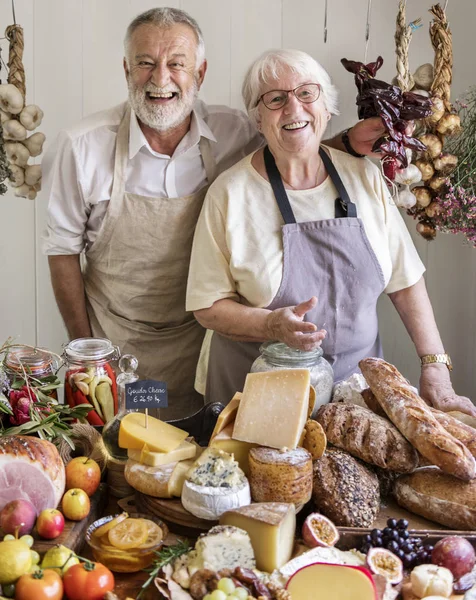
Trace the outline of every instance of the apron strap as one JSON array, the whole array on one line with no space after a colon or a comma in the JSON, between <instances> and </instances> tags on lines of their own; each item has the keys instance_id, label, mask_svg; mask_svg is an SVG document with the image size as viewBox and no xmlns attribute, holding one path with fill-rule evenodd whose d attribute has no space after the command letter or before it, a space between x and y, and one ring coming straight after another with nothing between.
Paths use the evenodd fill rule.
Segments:
<instances>
[{"instance_id":1,"label":"apron strap","mask_svg":"<svg viewBox=\"0 0 476 600\"><path fill-rule=\"evenodd\" d=\"M199 147L207 178L208 185L211 185L215 179L217 175L217 168L215 158L214 158L211 145L210 140L202 136L199 141Z\"/></svg>"},{"instance_id":2,"label":"apron strap","mask_svg":"<svg viewBox=\"0 0 476 600\"><path fill-rule=\"evenodd\" d=\"M329 175L339 195L335 202L335 218L357 218L356 204L352 203L345 187L336 169L327 153L320 147L319 152L320 156Z\"/></svg>"},{"instance_id":3,"label":"apron strap","mask_svg":"<svg viewBox=\"0 0 476 600\"><path fill-rule=\"evenodd\" d=\"M296 222L281 176L275 162L275 160L269 149L267 144L264 149L264 160L267 174L275 196L277 203L285 224L292 224Z\"/></svg>"}]
</instances>

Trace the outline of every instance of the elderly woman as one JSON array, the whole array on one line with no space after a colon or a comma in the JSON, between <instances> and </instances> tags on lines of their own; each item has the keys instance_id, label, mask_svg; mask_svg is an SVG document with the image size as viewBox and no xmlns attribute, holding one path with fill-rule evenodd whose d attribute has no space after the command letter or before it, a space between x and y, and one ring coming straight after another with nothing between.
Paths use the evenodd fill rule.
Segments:
<instances>
[{"instance_id":1,"label":"elderly woman","mask_svg":"<svg viewBox=\"0 0 476 600\"><path fill-rule=\"evenodd\" d=\"M236 391L240 390L263 341L276 340L305 351L321 345L338 382L357 371L360 358L382 355L378 332L377 299L384 292L388 294L402 319L422 361L420 392L425 399L441 410L461 410L476 416L476 411L469 400L455 395L449 377L450 362L440 338L423 279L424 268L396 206L392 201L379 170L372 162L320 145L329 120L337 111L337 94L325 69L310 56L298 50L278 50L266 52L251 65L243 85L243 97L248 112L265 138L268 146L248 156L224 173L210 187L196 228L187 290L187 306L203 326L214 331L210 347L206 393L207 401L228 402Z\"/></svg>"}]
</instances>

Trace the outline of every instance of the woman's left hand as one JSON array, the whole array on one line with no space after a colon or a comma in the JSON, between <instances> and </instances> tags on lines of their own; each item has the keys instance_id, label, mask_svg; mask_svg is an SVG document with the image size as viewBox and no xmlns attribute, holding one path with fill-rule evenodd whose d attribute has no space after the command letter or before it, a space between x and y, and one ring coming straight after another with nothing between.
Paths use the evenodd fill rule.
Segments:
<instances>
[{"instance_id":1,"label":"woman's left hand","mask_svg":"<svg viewBox=\"0 0 476 600\"><path fill-rule=\"evenodd\" d=\"M453 411L459 411L467 414L476 417L476 409L471 400L465 397L456 395L451 382L449 372L445 364L436 364L426 365L422 368L420 379L420 396L433 407L444 412Z\"/></svg>"}]
</instances>

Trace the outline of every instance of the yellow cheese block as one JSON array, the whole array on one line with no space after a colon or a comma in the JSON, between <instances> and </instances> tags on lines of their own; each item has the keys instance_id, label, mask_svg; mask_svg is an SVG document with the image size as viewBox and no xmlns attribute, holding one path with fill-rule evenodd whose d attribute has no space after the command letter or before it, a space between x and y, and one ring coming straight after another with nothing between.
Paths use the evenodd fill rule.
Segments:
<instances>
[{"instance_id":1,"label":"yellow cheese block","mask_svg":"<svg viewBox=\"0 0 476 600\"><path fill-rule=\"evenodd\" d=\"M295 509L293 504L269 502L271 503L255 503L236 509L228 511L220 516L220 525L231 525L244 530L249 534L254 552L258 569L270 573L274 570L279 568L289 561L292 555L296 525Z\"/></svg>"},{"instance_id":2,"label":"yellow cheese block","mask_svg":"<svg viewBox=\"0 0 476 600\"><path fill-rule=\"evenodd\" d=\"M301 437L307 417L309 404L310 374L309 369L291 369L260 373L251 373L247 375L241 401L239 402L232 438L278 449L284 447L295 450Z\"/></svg>"},{"instance_id":3,"label":"yellow cheese block","mask_svg":"<svg viewBox=\"0 0 476 600\"><path fill-rule=\"evenodd\" d=\"M249 463L249 450L257 446L257 444L232 439L233 427L233 422L226 427L211 441L210 446L215 447L228 453L233 454L234 458L239 464L240 467L247 476L250 472Z\"/></svg>"},{"instance_id":4,"label":"yellow cheese block","mask_svg":"<svg viewBox=\"0 0 476 600\"><path fill-rule=\"evenodd\" d=\"M172 473L168 482L168 491L171 496L180 497L182 493L183 486L186 479L187 474L194 464L195 460L194 459L184 460L185 461L178 462Z\"/></svg>"},{"instance_id":5,"label":"yellow cheese block","mask_svg":"<svg viewBox=\"0 0 476 600\"><path fill-rule=\"evenodd\" d=\"M370 572L362 567L315 563L307 566L296 572L287 583L286 589L294 600L336 599L340 600L377 600L377 593Z\"/></svg>"},{"instance_id":6,"label":"yellow cheese block","mask_svg":"<svg viewBox=\"0 0 476 600\"><path fill-rule=\"evenodd\" d=\"M183 441L176 449L169 452L151 452L147 444L145 444L142 450L134 449L128 449L128 457L143 464L151 466L158 466L180 461L193 458L195 458L197 446L191 442Z\"/></svg>"},{"instance_id":7,"label":"yellow cheese block","mask_svg":"<svg viewBox=\"0 0 476 600\"><path fill-rule=\"evenodd\" d=\"M146 421L146 414L133 412L126 415L122 420L120 426L118 443L121 448L142 450L143 446L147 444L149 450L153 452L169 452L176 449L185 439L188 435L188 433L171 425L150 416L147 417L147 429L145 425Z\"/></svg>"},{"instance_id":8,"label":"yellow cheese block","mask_svg":"<svg viewBox=\"0 0 476 600\"><path fill-rule=\"evenodd\" d=\"M235 420L238 408L241 398L242 394L239 392L237 392L227 406L223 410L218 417L217 421L211 436L210 439L211 440L230 424L234 422Z\"/></svg>"}]
</instances>

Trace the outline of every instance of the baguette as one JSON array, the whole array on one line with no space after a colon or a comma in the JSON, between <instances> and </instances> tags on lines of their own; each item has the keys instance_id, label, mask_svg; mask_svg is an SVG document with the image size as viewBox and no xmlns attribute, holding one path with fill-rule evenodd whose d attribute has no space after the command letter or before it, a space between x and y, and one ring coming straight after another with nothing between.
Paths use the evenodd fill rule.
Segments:
<instances>
[{"instance_id":1,"label":"baguette","mask_svg":"<svg viewBox=\"0 0 476 600\"><path fill-rule=\"evenodd\" d=\"M476 481L466 482L460 481L448 475L433 467L425 467L412 474L400 476L396 481L394 487L394 494L399 505L416 514L445 526L458 530L476 530Z\"/></svg>"},{"instance_id":2,"label":"baguette","mask_svg":"<svg viewBox=\"0 0 476 600\"><path fill-rule=\"evenodd\" d=\"M442 470L463 480L468 481L476 477L476 463L469 450L458 440L445 430L422 399L413 391L408 383L394 366L378 358L367 358L359 362L359 366L366 380L381 406L385 411L388 417L406 438L423 456Z\"/></svg>"},{"instance_id":3,"label":"baguette","mask_svg":"<svg viewBox=\"0 0 476 600\"><path fill-rule=\"evenodd\" d=\"M417 452L413 447L390 421L375 414L370 410L354 404L332 403L320 407L316 415L316 419L322 426L329 442L366 462L388 470L404 473L413 471L419 464Z\"/></svg>"},{"instance_id":4,"label":"baguette","mask_svg":"<svg viewBox=\"0 0 476 600\"><path fill-rule=\"evenodd\" d=\"M444 412L431 407L430 410L438 422L443 426L445 430L465 445L473 456L476 457L476 429L463 421L454 415L461 415L464 413L458 413ZM387 416L370 388L368 388L361 393L369 409L379 416ZM472 419L468 414L467 418Z\"/></svg>"}]
</instances>

